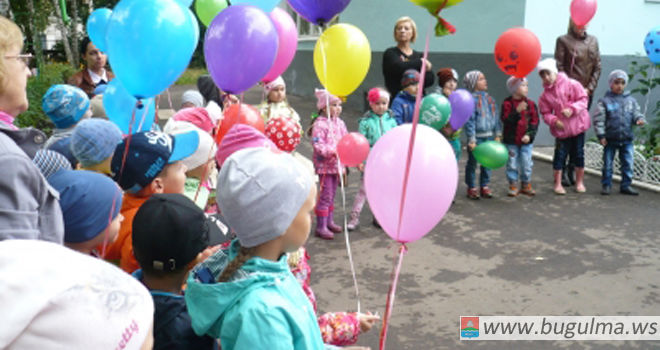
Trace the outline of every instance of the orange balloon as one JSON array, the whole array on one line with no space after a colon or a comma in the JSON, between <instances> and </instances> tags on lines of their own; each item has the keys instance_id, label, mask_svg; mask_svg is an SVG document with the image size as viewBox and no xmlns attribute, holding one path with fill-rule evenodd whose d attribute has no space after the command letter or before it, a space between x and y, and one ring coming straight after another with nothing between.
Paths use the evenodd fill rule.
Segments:
<instances>
[{"instance_id":1,"label":"orange balloon","mask_svg":"<svg viewBox=\"0 0 660 350\"><path fill-rule=\"evenodd\" d=\"M541 46L540 42L534 33L524 28L511 28L502 34L497 40L494 51L495 60L498 66L505 74L520 78L524 77L534 70L541 56Z\"/></svg>"},{"instance_id":2,"label":"orange balloon","mask_svg":"<svg viewBox=\"0 0 660 350\"><path fill-rule=\"evenodd\" d=\"M215 140L216 144L219 145L227 132L236 124L243 124L251 126L263 133L265 129L264 122L258 110L252 106L245 104L233 104L224 111L224 118L216 135Z\"/></svg>"}]
</instances>

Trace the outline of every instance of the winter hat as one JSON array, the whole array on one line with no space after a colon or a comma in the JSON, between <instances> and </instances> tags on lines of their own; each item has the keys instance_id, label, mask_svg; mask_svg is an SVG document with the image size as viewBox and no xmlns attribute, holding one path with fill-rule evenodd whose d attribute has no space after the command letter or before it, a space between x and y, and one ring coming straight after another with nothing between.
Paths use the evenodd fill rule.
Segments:
<instances>
[{"instance_id":1,"label":"winter hat","mask_svg":"<svg viewBox=\"0 0 660 350\"><path fill-rule=\"evenodd\" d=\"M323 89L316 89L315 91L315 95L317 99L317 110L320 111L326 107L328 103L330 104L338 102L341 102L341 99L329 93L327 90Z\"/></svg>"},{"instance_id":2,"label":"winter hat","mask_svg":"<svg viewBox=\"0 0 660 350\"><path fill-rule=\"evenodd\" d=\"M60 204L64 218L65 230L64 241L68 243L79 243L92 240L104 231L119 213L122 203L122 192L118 185L110 178L102 174L90 171L80 170L62 170L48 178L49 184L60 193Z\"/></svg>"},{"instance_id":3,"label":"winter hat","mask_svg":"<svg viewBox=\"0 0 660 350\"><path fill-rule=\"evenodd\" d=\"M506 83L508 91L512 94L514 94L523 83L527 82L527 79L523 77L524 78L517 78L513 76L508 79Z\"/></svg>"},{"instance_id":4,"label":"winter hat","mask_svg":"<svg viewBox=\"0 0 660 350\"><path fill-rule=\"evenodd\" d=\"M56 173L61 170L72 170L71 164L67 158L63 155L55 151L44 149L42 149L37 151L33 161L42 174L47 179L52 175Z\"/></svg>"},{"instance_id":5,"label":"winter hat","mask_svg":"<svg viewBox=\"0 0 660 350\"><path fill-rule=\"evenodd\" d=\"M242 124L235 124L227 133L224 138L223 138L216 154L216 160L218 167L222 167L227 158L228 158L235 152L247 148L257 147L264 148L277 149L276 145L262 133L250 126Z\"/></svg>"},{"instance_id":6,"label":"winter hat","mask_svg":"<svg viewBox=\"0 0 660 350\"><path fill-rule=\"evenodd\" d=\"M289 154L264 148L251 148L236 152L226 160L218 176L218 186L217 201L220 209L229 224L236 233L241 245L247 248L254 247L283 235L308 197L313 183L311 176L295 158Z\"/></svg>"},{"instance_id":7,"label":"winter hat","mask_svg":"<svg viewBox=\"0 0 660 350\"><path fill-rule=\"evenodd\" d=\"M191 103L196 107L203 107L204 103L204 99L200 92L196 90L188 90L183 93L182 98L182 105L185 103Z\"/></svg>"},{"instance_id":8,"label":"winter hat","mask_svg":"<svg viewBox=\"0 0 660 350\"><path fill-rule=\"evenodd\" d=\"M58 84L50 87L42 99L42 108L45 114L48 116L58 129L65 129L74 125L83 118L89 109L90 103L89 99L85 92L79 88L71 85Z\"/></svg>"},{"instance_id":9,"label":"winter hat","mask_svg":"<svg viewBox=\"0 0 660 350\"><path fill-rule=\"evenodd\" d=\"M539 75L542 71L546 70L550 72L556 74L554 75L558 74L557 61L553 58L547 58L545 59L540 61L537 66L537 71L538 69Z\"/></svg>"},{"instance_id":10,"label":"winter hat","mask_svg":"<svg viewBox=\"0 0 660 350\"><path fill-rule=\"evenodd\" d=\"M79 161L75 157L72 152L70 147L71 141L71 137L67 137L57 141L49 146L48 149L56 152L64 156L70 163L73 169L77 168Z\"/></svg>"},{"instance_id":11,"label":"winter hat","mask_svg":"<svg viewBox=\"0 0 660 350\"><path fill-rule=\"evenodd\" d=\"M483 73L481 71L477 70L474 70L467 72L463 80L463 83L467 89L471 92L475 92L474 91L476 87L476 84L479 78Z\"/></svg>"},{"instance_id":12,"label":"winter hat","mask_svg":"<svg viewBox=\"0 0 660 350\"><path fill-rule=\"evenodd\" d=\"M438 80L438 87L443 88L446 83L447 82L452 79L454 79L457 83L458 81L458 74L454 69L450 68L442 68L437 72Z\"/></svg>"},{"instance_id":13,"label":"winter hat","mask_svg":"<svg viewBox=\"0 0 660 350\"><path fill-rule=\"evenodd\" d=\"M609 74L608 80L609 86L613 85L616 79L622 79L624 80L624 84L627 85L628 83L629 78L626 72L622 70L618 69L613 71Z\"/></svg>"},{"instance_id":14,"label":"winter hat","mask_svg":"<svg viewBox=\"0 0 660 350\"><path fill-rule=\"evenodd\" d=\"M0 308L6 321L0 329L0 348L23 349L110 349L139 350L145 342L153 323L154 307L150 293L139 281L110 263L75 251L58 244L36 240L5 240L0 243L0 301Z\"/></svg>"},{"instance_id":15,"label":"winter hat","mask_svg":"<svg viewBox=\"0 0 660 350\"><path fill-rule=\"evenodd\" d=\"M286 87L286 86L285 82L281 76L278 76L276 79L268 83L264 84L264 92L267 94L275 88L279 86L283 86Z\"/></svg>"},{"instance_id":16,"label":"winter hat","mask_svg":"<svg viewBox=\"0 0 660 350\"><path fill-rule=\"evenodd\" d=\"M420 77L420 75L418 71L413 69L407 69L403 74L401 81L401 85L402 89L415 84L419 83Z\"/></svg>"},{"instance_id":17,"label":"winter hat","mask_svg":"<svg viewBox=\"0 0 660 350\"><path fill-rule=\"evenodd\" d=\"M190 123L210 134L216 126L217 120L215 123L205 108L193 107L195 108L185 108L180 110L168 121L168 125L172 121L181 121ZM163 130L167 133L167 123Z\"/></svg>"},{"instance_id":18,"label":"winter hat","mask_svg":"<svg viewBox=\"0 0 660 350\"><path fill-rule=\"evenodd\" d=\"M381 99L381 98L385 98L388 100L390 99L390 95L388 92L381 88L376 87L371 89L370 89L368 93L367 99L369 103L375 103Z\"/></svg>"},{"instance_id":19,"label":"winter hat","mask_svg":"<svg viewBox=\"0 0 660 350\"><path fill-rule=\"evenodd\" d=\"M213 158L216 153L216 146L213 137L208 133L191 123L183 121L169 120L164 129L164 132L173 135L190 132L196 132L199 137L199 143L197 148L194 153L182 160L183 164L190 170L194 169L206 163L208 160Z\"/></svg>"},{"instance_id":20,"label":"winter hat","mask_svg":"<svg viewBox=\"0 0 660 350\"><path fill-rule=\"evenodd\" d=\"M122 140L123 136L121 130L113 123L107 120L101 119L89 119L81 122L76 126L71 137L71 142L70 146L73 154L83 167L87 167L102 163L105 160L113 155L116 147Z\"/></svg>"}]
</instances>

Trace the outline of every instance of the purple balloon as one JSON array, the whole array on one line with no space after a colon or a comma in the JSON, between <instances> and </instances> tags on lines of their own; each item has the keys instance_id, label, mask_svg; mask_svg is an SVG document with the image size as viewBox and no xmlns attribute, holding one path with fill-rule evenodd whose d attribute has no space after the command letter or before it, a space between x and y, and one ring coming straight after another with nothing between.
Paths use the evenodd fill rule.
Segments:
<instances>
[{"instance_id":1,"label":"purple balloon","mask_svg":"<svg viewBox=\"0 0 660 350\"><path fill-rule=\"evenodd\" d=\"M464 89L458 89L452 93L449 97L451 108L451 114L449 122L451 126L455 131L462 127L474 112L475 108L475 102L471 93Z\"/></svg>"},{"instance_id":2,"label":"purple balloon","mask_svg":"<svg viewBox=\"0 0 660 350\"><path fill-rule=\"evenodd\" d=\"M218 14L209 25L205 36L204 52L208 70L216 85L221 89L229 93L238 94L245 91L257 83L268 73L274 62L278 51L279 39L275 26L267 14L255 6L230 6Z\"/></svg>"},{"instance_id":3,"label":"purple balloon","mask_svg":"<svg viewBox=\"0 0 660 350\"><path fill-rule=\"evenodd\" d=\"M301 16L310 23L317 24L328 23L338 14L344 10L350 2L350 0L287 0L289 5Z\"/></svg>"}]
</instances>

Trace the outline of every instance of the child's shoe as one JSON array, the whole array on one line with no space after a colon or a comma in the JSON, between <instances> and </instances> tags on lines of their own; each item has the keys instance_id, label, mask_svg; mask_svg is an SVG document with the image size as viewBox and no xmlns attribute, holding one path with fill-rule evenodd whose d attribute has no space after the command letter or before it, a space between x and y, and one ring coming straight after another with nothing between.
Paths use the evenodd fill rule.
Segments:
<instances>
[{"instance_id":1,"label":"child's shoe","mask_svg":"<svg viewBox=\"0 0 660 350\"><path fill-rule=\"evenodd\" d=\"M620 189L620 193L623 194L635 196L639 195L639 192L632 188L633 187L628 186Z\"/></svg>"},{"instance_id":2,"label":"child's shoe","mask_svg":"<svg viewBox=\"0 0 660 350\"><path fill-rule=\"evenodd\" d=\"M534 196L535 194L535 190L532 188L531 183L522 183L522 187L520 193L530 196Z\"/></svg>"},{"instance_id":3,"label":"child's shoe","mask_svg":"<svg viewBox=\"0 0 660 350\"><path fill-rule=\"evenodd\" d=\"M327 229L328 217L326 216L317 216L317 226L315 232L316 235L321 238L326 240L330 240L334 239L334 233Z\"/></svg>"},{"instance_id":4,"label":"child's shoe","mask_svg":"<svg viewBox=\"0 0 660 350\"><path fill-rule=\"evenodd\" d=\"M511 183L509 186L508 194L506 194L510 197L516 197L518 194L519 193L516 184Z\"/></svg>"},{"instance_id":5,"label":"child's shoe","mask_svg":"<svg viewBox=\"0 0 660 350\"><path fill-rule=\"evenodd\" d=\"M478 200L480 197L479 198L479 193L477 188L469 188L467 191L467 197L470 199L474 200Z\"/></svg>"},{"instance_id":6,"label":"child's shoe","mask_svg":"<svg viewBox=\"0 0 660 350\"><path fill-rule=\"evenodd\" d=\"M482 187L481 188L481 197L486 198L492 198L493 196L492 192L489 188L488 186L484 186Z\"/></svg>"},{"instance_id":7,"label":"child's shoe","mask_svg":"<svg viewBox=\"0 0 660 350\"><path fill-rule=\"evenodd\" d=\"M359 214L354 212L352 213L351 214L351 218L347 226L348 231L353 231L358 227L359 223Z\"/></svg>"},{"instance_id":8,"label":"child's shoe","mask_svg":"<svg viewBox=\"0 0 660 350\"><path fill-rule=\"evenodd\" d=\"M604 185L602 186L601 195L610 195L611 191L611 186Z\"/></svg>"}]
</instances>

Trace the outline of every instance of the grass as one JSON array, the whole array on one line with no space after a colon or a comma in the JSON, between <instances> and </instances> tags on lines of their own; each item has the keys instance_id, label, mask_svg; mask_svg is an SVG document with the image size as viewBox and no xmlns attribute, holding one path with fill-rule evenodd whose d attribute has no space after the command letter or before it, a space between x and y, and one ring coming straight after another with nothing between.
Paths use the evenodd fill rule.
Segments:
<instances>
[{"instance_id":1,"label":"grass","mask_svg":"<svg viewBox=\"0 0 660 350\"><path fill-rule=\"evenodd\" d=\"M208 74L208 71L204 68L188 68L182 75L175 83L175 85L196 85L197 81L200 76Z\"/></svg>"}]
</instances>

